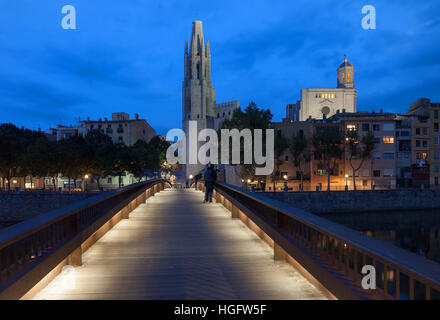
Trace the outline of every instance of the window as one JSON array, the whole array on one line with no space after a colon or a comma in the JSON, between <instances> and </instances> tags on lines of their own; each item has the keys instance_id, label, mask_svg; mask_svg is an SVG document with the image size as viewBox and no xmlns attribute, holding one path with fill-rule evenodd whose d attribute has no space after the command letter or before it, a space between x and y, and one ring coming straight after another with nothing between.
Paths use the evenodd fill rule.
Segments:
<instances>
[{"instance_id":1,"label":"window","mask_svg":"<svg viewBox=\"0 0 440 320\"><path fill-rule=\"evenodd\" d=\"M367 123L363 123L362 126L362 131L369 131L370 129L370 125Z\"/></svg>"},{"instance_id":2,"label":"window","mask_svg":"<svg viewBox=\"0 0 440 320\"><path fill-rule=\"evenodd\" d=\"M438 123L434 123L434 132L438 132L439 130L439 124Z\"/></svg>"},{"instance_id":3,"label":"window","mask_svg":"<svg viewBox=\"0 0 440 320\"><path fill-rule=\"evenodd\" d=\"M428 143L427 140L423 140L423 143L422 144L424 148L427 148L428 147Z\"/></svg>"},{"instance_id":4,"label":"window","mask_svg":"<svg viewBox=\"0 0 440 320\"><path fill-rule=\"evenodd\" d=\"M405 136L409 136L409 131L401 131L400 134L402 137Z\"/></svg>"},{"instance_id":5,"label":"window","mask_svg":"<svg viewBox=\"0 0 440 320\"><path fill-rule=\"evenodd\" d=\"M374 140L375 144L380 144L380 137L375 137Z\"/></svg>"},{"instance_id":6,"label":"window","mask_svg":"<svg viewBox=\"0 0 440 320\"><path fill-rule=\"evenodd\" d=\"M380 129L380 124L373 124L373 131L379 131Z\"/></svg>"},{"instance_id":7,"label":"window","mask_svg":"<svg viewBox=\"0 0 440 320\"><path fill-rule=\"evenodd\" d=\"M384 169L383 172L383 176L386 177L392 177L394 173L394 170L392 169Z\"/></svg>"},{"instance_id":8,"label":"window","mask_svg":"<svg viewBox=\"0 0 440 320\"><path fill-rule=\"evenodd\" d=\"M421 133L420 129L421 128L416 128L416 135L420 135L420 131Z\"/></svg>"},{"instance_id":9,"label":"window","mask_svg":"<svg viewBox=\"0 0 440 320\"><path fill-rule=\"evenodd\" d=\"M380 170L373 170L373 177L380 177L381 175L381 174Z\"/></svg>"},{"instance_id":10,"label":"window","mask_svg":"<svg viewBox=\"0 0 440 320\"><path fill-rule=\"evenodd\" d=\"M395 129L394 123L384 123L383 126L383 130L386 131L394 131Z\"/></svg>"},{"instance_id":11,"label":"window","mask_svg":"<svg viewBox=\"0 0 440 320\"><path fill-rule=\"evenodd\" d=\"M288 162L289 161L289 157L287 156L285 156L285 162Z\"/></svg>"},{"instance_id":12,"label":"window","mask_svg":"<svg viewBox=\"0 0 440 320\"><path fill-rule=\"evenodd\" d=\"M434 139L434 141L435 145L439 145L439 136L435 136Z\"/></svg>"},{"instance_id":13,"label":"window","mask_svg":"<svg viewBox=\"0 0 440 320\"><path fill-rule=\"evenodd\" d=\"M381 157L381 153L379 152L373 152L373 158L376 159L380 159Z\"/></svg>"},{"instance_id":14,"label":"window","mask_svg":"<svg viewBox=\"0 0 440 320\"><path fill-rule=\"evenodd\" d=\"M302 130L299 130L299 136L304 136L304 130L300 129Z\"/></svg>"},{"instance_id":15,"label":"window","mask_svg":"<svg viewBox=\"0 0 440 320\"><path fill-rule=\"evenodd\" d=\"M428 128L423 128L423 135L428 135Z\"/></svg>"},{"instance_id":16,"label":"window","mask_svg":"<svg viewBox=\"0 0 440 320\"><path fill-rule=\"evenodd\" d=\"M437 119L439 118L439 110L437 109L438 110L434 110L434 118Z\"/></svg>"},{"instance_id":17,"label":"window","mask_svg":"<svg viewBox=\"0 0 440 320\"><path fill-rule=\"evenodd\" d=\"M420 140L416 140L416 147L420 147Z\"/></svg>"},{"instance_id":18,"label":"window","mask_svg":"<svg viewBox=\"0 0 440 320\"><path fill-rule=\"evenodd\" d=\"M112 179L110 176L107 180L107 183L111 184L112 183Z\"/></svg>"},{"instance_id":19,"label":"window","mask_svg":"<svg viewBox=\"0 0 440 320\"><path fill-rule=\"evenodd\" d=\"M439 172L439 164L434 164L434 172L437 173Z\"/></svg>"},{"instance_id":20,"label":"window","mask_svg":"<svg viewBox=\"0 0 440 320\"><path fill-rule=\"evenodd\" d=\"M394 159L394 153L383 153L383 159Z\"/></svg>"},{"instance_id":21,"label":"window","mask_svg":"<svg viewBox=\"0 0 440 320\"><path fill-rule=\"evenodd\" d=\"M439 150L435 150L434 153L434 159L439 159L440 158L439 155Z\"/></svg>"},{"instance_id":22,"label":"window","mask_svg":"<svg viewBox=\"0 0 440 320\"><path fill-rule=\"evenodd\" d=\"M347 82L350 82L350 72L348 72L347 75Z\"/></svg>"},{"instance_id":23,"label":"window","mask_svg":"<svg viewBox=\"0 0 440 320\"><path fill-rule=\"evenodd\" d=\"M384 136L383 139L383 143L388 144L393 144L394 142L394 137L388 137Z\"/></svg>"},{"instance_id":24,"label":"window","mask_svg":"<svg viewBox=\"0 0 440 320\"><path fill-rule=\"evenodd\" d=\"M428 157L428 153L426 152L422 152L421 156L422 154L422 160L426 160Z\"/></svg>"},{"instance_id":25,"label":"window","mask_svg":"<svg viewBox=\"0 0 440 320\"><path fill-rule=\"evenodd\" d=\"M346 129L347 127L347 131L356 131L357 129L357 125L353 124L347 124Z\"/></svg>"}]
</instances>

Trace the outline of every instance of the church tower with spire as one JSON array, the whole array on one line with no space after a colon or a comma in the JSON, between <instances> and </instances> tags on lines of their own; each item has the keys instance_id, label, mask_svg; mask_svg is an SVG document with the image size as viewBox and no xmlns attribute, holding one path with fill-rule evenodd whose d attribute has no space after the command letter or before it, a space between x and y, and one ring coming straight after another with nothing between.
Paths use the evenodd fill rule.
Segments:
<instances>
[{"instance_id":1,"label":"church tower with spire","mask_svg":"<svg viewBox=\"0 0 440 320\"><path fill-rule=\"evenodd\" d=\"M205 45L203 34L202 21L194 21L192 24L192 32L190 46L188 49L188 42L185 43L184 62L184 77L182 89L182 127L185 132L187 137L186 148L187 163L185 173L187 179L191 175L197 175L204 166L199 164L188 164L189 152L189 121L197 121L197 136L199 131L206 128L214 128L215 89L213 87L211 80L211 56L209 42Z\"/></svg>"},{"instance_id":2,"label":"church tower with spire","mask_svg":"<svg viewBox=\"0 0 440 320\"><path fill-rule=\"evenodd\" d=\"M191 41L189 51L188 48L188 42L185 43L184 64L183 99L183 122L190 120L200 121L200 123L203 127L207 127L205 121L209 120L214 117L215 97L215 90L212 85L211 78L211 55L208 41L205 47L201 21L193 21Z\"/></svg>"}]
</instances>

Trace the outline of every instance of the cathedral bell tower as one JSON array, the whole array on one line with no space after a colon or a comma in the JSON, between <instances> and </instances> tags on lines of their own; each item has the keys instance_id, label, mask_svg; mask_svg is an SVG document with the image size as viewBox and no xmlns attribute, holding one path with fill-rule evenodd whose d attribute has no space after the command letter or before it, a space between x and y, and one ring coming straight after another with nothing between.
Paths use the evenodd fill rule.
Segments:
<instances>
[{"instance_id":1,"label":"cathedral bell tower","mask_svg":"<svg viewBox=\"0 0 440 320\"><path fill-rule=\"evenodd\" d=\"M209 40L205 46L201 21L194 21L192 24L192 35L189 50L188 47L188 42L185 43L184 62L184 77L182 89L182 125L187 137L186 143L187 147L186 155L187 159L186 170L185 169L186 179L191 175L197 174L203 169L204 165L188 164L189 148L189 120L197 121L197 133L201 130L207 128L214 128L215 89L213 88L211 80L211 57Z\"/></svg>"},{"instance_id":2,"label":"cathedral bell tower","mask_svg":"<svg viewBox=\"0 0 440 320\"><path fill-rule=\"evenodd\" d=\"M337 70L337 88L355 89L354 88L354 67L347 61L347 57L345 56L343 62Z\"/></svg>"}]
</instances>

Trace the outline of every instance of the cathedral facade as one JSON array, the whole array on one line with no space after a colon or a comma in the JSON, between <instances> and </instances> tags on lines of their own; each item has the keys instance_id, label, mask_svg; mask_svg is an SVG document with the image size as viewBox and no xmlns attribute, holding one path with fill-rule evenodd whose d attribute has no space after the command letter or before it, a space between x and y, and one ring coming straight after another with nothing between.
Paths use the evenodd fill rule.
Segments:
<instances>
[{"instance_id":1,"label":"cathedral facade","mask_svg":"<svg viewBox=\"0 0 440 320\"><path fill-rule=\"evenodd\" d=\"M354 83L354 67L348 62L346 56L343 62L337 70L337 88L310 88L301 90L301 100L296 105L288 105L290 111L295 110L297 115L297 119L291 119L293 112L287 114L287 118L296 121L305 121L310 118L319 119L327 118L339 112L356 112L356 91ZM292 108L294 106L297 108Z\"/></svg>"},{"instance_id":2,"label":"cathedral facade","mask_svg":"<svg viewBox=\"0 0 440 320\"><path fill-rule=\"evenodd\" d=\"M182 88L182 128L186 135L186 154L185 177L194 176L200 172L205 166L201 164L189 164L190 144L188 140L189 138L189 122L194 120L197 124L197 136L201 129L209 128L217 130L224 120L231 117L235 109L240 108L240 102L236 100L230 102L216 103L216 93L211 80L211 54L209 40L205 45L201 20L192 22L192 32L190 44L188 49L188 42L185 43L184 60L184 78ZM198 143L197 150L199 149L200 143Z\"/></svg>"}]
</instances>

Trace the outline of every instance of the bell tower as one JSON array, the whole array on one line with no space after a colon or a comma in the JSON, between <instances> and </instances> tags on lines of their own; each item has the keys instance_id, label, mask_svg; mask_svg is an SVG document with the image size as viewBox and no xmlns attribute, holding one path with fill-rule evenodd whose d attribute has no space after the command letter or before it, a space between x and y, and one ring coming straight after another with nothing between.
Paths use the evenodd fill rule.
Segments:
<instances>
[{"instance_id":1,"label":"bell tower","mask_svg":"<svg viewBox=\"0 0 440 320\"><path fill-rule=\"evenodd\" d=\"M184 58L184 78L182 88L182 127L185 132L187 139L186 143L187 147L187 161L185 173L187 178L191 175L197 174L205 166L194 164L188 164L189 152L189 120L197 121L197 135L200 130L207 128L214 128L215 89L213 88L211 80L211 56L209 42L205 45L201 21L193 21L192 26L192 34L189 49L187 40L185 43Z\"/></svg>"},{"instance_id":2,"label":"bell tower","mask_svg":"<svg viewBox=\"0 0 440 320\"><path fill-rule=\"evenodd\" d=\"M355 89L354 88L354 68L347 60L346 54L344 57L344 61L343 62L337 70L337 88Z\"/></svg>"}]
</instances>

